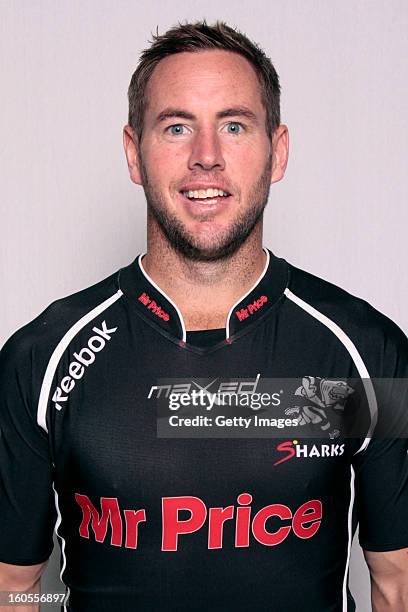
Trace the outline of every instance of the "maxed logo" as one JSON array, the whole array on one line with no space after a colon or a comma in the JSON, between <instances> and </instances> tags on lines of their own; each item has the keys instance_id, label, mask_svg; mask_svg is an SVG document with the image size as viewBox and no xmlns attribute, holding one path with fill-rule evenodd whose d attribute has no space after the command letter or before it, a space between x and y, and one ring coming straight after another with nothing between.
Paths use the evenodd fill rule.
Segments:
<instances>
[{"instance_id":1,"label":"maxed logo","mask_svg":"<svg viewBox=\"0 0 408 612\"><path fill-rule=\"evenodd\" d=\"M294 458L300 459L311 458L336 457L344 454L344 444L322 444L318 445L300 444L298 440L291 441L286 441L279 444L276 448L277 451L286 454L273 464L275 466Z\"/></svg>"},{"instance_id":2,"label":"maxed logo","mask_svg":"<svg viewBox=\"0 0 408 612\"><path fill-rule=\"evenodd\" d=\"M60 403L68 401L68 396L75 386L77 381L81 379L84 375L86 370L96 359L95 354L103 350L107 342L111 340L111 336L118 328L116 327L108 329L106 321L103 321L100 328L93 327L92 330L95 334L88 340L87 345L78 352L73 354L74 360L69 363L67 375L63 377L60 383L56 388L52 398L57 410L63 409Z\"/></svg>"}]
</instances>

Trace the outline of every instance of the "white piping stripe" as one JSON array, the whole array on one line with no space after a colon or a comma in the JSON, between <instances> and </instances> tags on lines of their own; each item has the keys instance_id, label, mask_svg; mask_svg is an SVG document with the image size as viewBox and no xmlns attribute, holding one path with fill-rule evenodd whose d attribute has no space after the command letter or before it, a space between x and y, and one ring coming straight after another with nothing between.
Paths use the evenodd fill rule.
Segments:
<instances>
[{"instance_id":1,"label":"white piping stripe","mask_svg":"<svg viewBox=\"0 0 408 612\"><path fill-rule=\"evenodd\" d=\"M62 521L62 517L60 512L58 500L58 495L55 488L54 483L52 483L52 487L54 491L55 506L57 511L57 518L54 530L56 536L60 539L61 543L61 552L63 561L60 573L60 579L63 584L65 584L63 580L63 574L65 570L66 566L66 561L65 548L66 544L65 539L57 532L60 526ZM64 599L64 612L67 610L66 606L70 593L70 589L65 585L67 590L66 595Z\"/></svg>"},{"instance_id":2,"label":"white piping stripe","mask_svg":"<svg viewBox=\"0 0 408 612\"><path fill-rule=\"evenodd\" d=\"M59 362L63 353L71 341L75 336L87 323L91 321L106 309L123 295L122 291L118 290L115 294L103 302L85 315L74 324L62 338L54 350L47 367L42 384L38 405L37 418L38 425L48 432L47 428L46 419L48 401L53 378Z\"/></svg>"},{"instance_id":3,"label":"white piping stripe","mask_svg":"<svg viewBox=\"0 0 408 612\"><path fill-rule=\"evenodd\" d=\"M179 317L180 322L182 329L182 338L183 342L186 342L186 329L184 321L181 312L177 306L170 298L151 278L144 269L141 262L142 258L146 253L139 254L138 260L141 271L150 284L154 286L157 291L164 296L167 301L173 306L177 313Z\"/></svg>"},{"instance_id":4,"label":"white piping stripe","mask_svg":"<svg viewBox=\"0 0 408 612\"><path fill-rule=\"evenodd\" d=\"M266 255L266 262L263 271L259 277L247 292L238 299L232 306L229 312L227 317L226 328L226 339L229 339L230 335L229 326L230 328L230 319L233 311L240 302L252 292L261 281L265 275L267 271L269 265L270 259L269 251L264 247L262 248Z\"/></svg>"},{"instance_id":5,"label":"white piping stripe","mask_svg":"<svg viewBox=\"0 0 408 612\"><path fill-rule=\"evenodd\" d=\"M367 398L371 417L371 423L365 439L361 447L357 450L355 454L365 450L370 442L373 431L377 422L378 410L376 397L373 385L367 369L356 347L352 341L336 323L319 311L286 288L284 292L286 296L318 320L332 331L343 344L351 356L361 378Z\"/></svg>"},{"instance_id":6,"label":"white piping stripe","mask_svg":"<svg viewBox=\"0 0 408 612\"><path fill-rule=\"evenodd\" d=\"M347 557L344 576L343 581L343 603L342 612L347 612L348 608L347 599L347 587L349 566L350 560L352 540L352 517L355 494L354 483L355 477L355 473L352 465L350 465L351 470L350 491L350 501L348 513L348 542Z\"/></svg>"}]
</instances>

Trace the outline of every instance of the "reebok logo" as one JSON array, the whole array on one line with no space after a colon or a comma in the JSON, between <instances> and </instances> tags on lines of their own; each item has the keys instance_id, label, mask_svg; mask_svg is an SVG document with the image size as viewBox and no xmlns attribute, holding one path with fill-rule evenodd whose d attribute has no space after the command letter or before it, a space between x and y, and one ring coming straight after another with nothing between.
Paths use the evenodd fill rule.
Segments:
<instances>
[{"instance_id":1,"label":"reebok logo","mask_svg":"<svg viewBox=\"0 0 408 612\"><path fill-rule=\"evenodd\" d=\"M68 370L68 375L64 376L61 381L59 386L57 386L51 400L55 403L56 410L61 410L63 406L60 404L68 400L68 396L75 386L76 382L82 378L85 372L87 367L94 363L95 359L95 354L103 350L107 341L111 341L111 336L117 329L117 327L107 329L106 321L102 321L101 328L93 327L92 331L96 333L88 340L87 346L83 348L77 353L73 354L74 360L69 363Z\"/></svg>"}]
</instances>

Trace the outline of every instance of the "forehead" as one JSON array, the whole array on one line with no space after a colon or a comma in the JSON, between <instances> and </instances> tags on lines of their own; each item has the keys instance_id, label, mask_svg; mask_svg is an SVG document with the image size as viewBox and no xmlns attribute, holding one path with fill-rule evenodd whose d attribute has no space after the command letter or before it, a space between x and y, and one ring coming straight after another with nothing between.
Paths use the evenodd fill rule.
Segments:
<instances>
[{"instance_id":1,"label":"forehead","mask_svg":"<svg viewBox=\"0 0 408 612\"><path fill-rule=\"evenodd\" d=\"M167 57L160 61L154 70L150 78L146 89L148 113L159 113L164 107L171 106L182 107L186 109L210 107L223 107L243 105L250 106L253 111L260 114L264 112L261 98L260 85L255 70L249 61L237 53L221 50L205 50L196 52L182 52Z\"/></svg>"}]
</instances>

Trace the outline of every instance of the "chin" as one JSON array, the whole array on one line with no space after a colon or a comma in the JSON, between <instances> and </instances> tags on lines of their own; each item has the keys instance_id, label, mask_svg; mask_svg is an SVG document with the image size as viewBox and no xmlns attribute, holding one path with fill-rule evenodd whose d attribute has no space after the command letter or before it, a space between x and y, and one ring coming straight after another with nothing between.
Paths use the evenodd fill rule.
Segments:
<instances>
[{"instance_id":1,"label":"chin","mask_svg":"<svg viewBox=\"0 0 408 612\"><path fill-rule=\"evenodd\" d=\"M259 214L227 223L222 223L218 220L207 218L197 222L189 223L181 219L159 207L151 206L150 210L162 232L173 249L189 260L206 262L223 260L232 256L246 240L255 227Z\"/></svg>"},{"instance_id":2,"label":"chin","mask_svg":"<svg viewBox=\"0 0 408 612\"><path fill-rule=\"evenodd\" d=\"M214 261L219 261L231 257L238 249L241 245L243 241L224 237L223 239L214 237L211 239L197 239L192 236L184 240L178 241L173 245L179 252L190 260L207 262Z\"/></svg>"}]
</instances>

